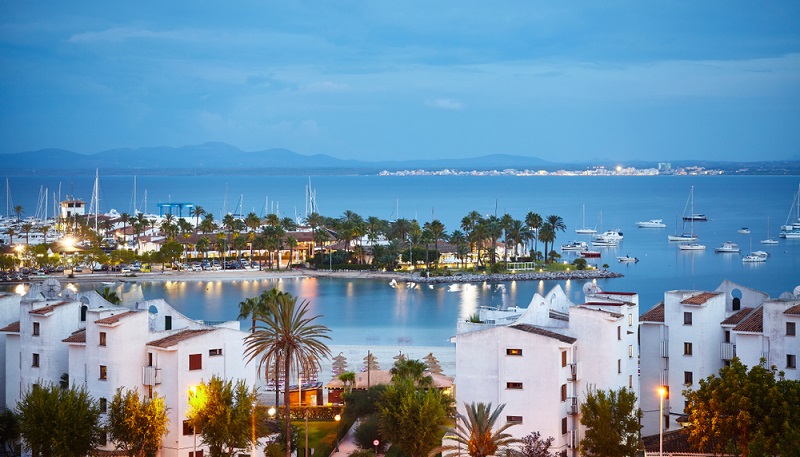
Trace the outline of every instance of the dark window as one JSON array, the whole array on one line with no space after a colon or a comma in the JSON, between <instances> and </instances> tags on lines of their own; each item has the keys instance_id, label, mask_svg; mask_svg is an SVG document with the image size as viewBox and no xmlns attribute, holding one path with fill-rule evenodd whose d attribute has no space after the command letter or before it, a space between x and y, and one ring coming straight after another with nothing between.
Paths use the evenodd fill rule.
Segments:
<instances>
[{"instance_id":1,"label":"dark window","mask_svg":"<svg viewBox=\"0 0 800 457\"><path fill-rule=\"evenodd\" d=\"M80 311L80 321L85 323L87 314L88 306L84 305L82 305Z\"/></svg>"},{"instance_id":2,"label":"dark window","mask_svg":"<svg viewBox=\"0 0 800 457\"><path fill-rule=\"evenodd\" d=\"M39 336L40 334L40 323L36 322L33 322L33 336Z\"/></svg>"},{"instance_id":3,"label":"dark window","mask_svg":"<svg viewBox=\"0 0 800 457\"><path fill-rule=\"evenodd\" d=\"M621 326L618 326L617 329L617 336L618 340L621 340Z\"/></svg>"},{"instance_id":4,"label":"dark window","mask_svg":"<svg viewBox=\"0 0 800 457\"><path fill-rule=\"evenodd\" d=\"M99 375L99 379L102 380L106 380L107 378L107 366L103 365L100 365L99 370L100 371Z\"/></svg>"},{"instance_id":5,"label":"dark window","mask_svg":"<svg viewBox=\"0 0 800 457\"><path fill-rule=\"evenodd\" d=\"M561 387L561 401L564 402L567 400L567 386L566 384L562 384Z\"/></svg>"},{"instance_id":6,"label":"dark window","mask_svg":"<svg viewBox=\"0 0 800 457\"><path fill-rule=\"evenodd\" d=\"M796 324L793 322L787 322L786 325L786 335L789 336L795 336L796 334Z\"/></svg>"},{"instance_id":7,"label":"dark window","mask_svg":"<svg viewBox=\"0 0 800 457\"><path fill-rule=\"evenodd\" d=\"M512 423L522 423L522 416L507 416L507 422Z\"/></svg>"},{"instance_id":8,"label":"dark window","mask_svg":"<svg viewBox=\"0 0 800 457\"><path fill-rule=\"evenodd\" d=\"M99 335L99 345L102 346L106 346L106 332L100 332Z\"/></svg>"},{"instance_id":9,"label":"dark window","mask_svg":"<svg viewBox=\"0 0 800 457\"><path fill-rule=\"evenodd\" d=\"M689 371L685 371L684 374L684 384L687 385L692 385L693 383L693 373Z\"/></svg>"},{"instance_id":10,"label":"dark window","mask_svg":"<svg viewBox=\"0 0 800 457\"><path fill-rule=\"evenodd\" d=\"M105 413L107 410L107 399L102 397L99 400L99 405L101 413Z\"/></svg>"},{"instance_id":11,"label":"dark window","mask_svg":"<svg viewBox=\"0 0 800 457\"><path fill-rule=\"evenodd\" d=\"M732 301L732 308L735 312L736 311L740 310L741 305L741 301L739 297L734 297Z\"/></svg>"},{"instance_id":12,"label":"dark window","mask_svg":"<svg viewBox=\"0 0 800 457\"><path fill-rule=\"evenodd\" d=\"M199 450L192 452L191 450L189 453L189 457L203 457L203 450Z\"/></svg>"},{"instance_id":13,"label":"dark window","mask_svg":"<svg viewBox=\"0 0 800 457\"><path fill-rule=\"evenodd\" d=\"M184 420L182 424L182 434L185 436L194 434L194 430L188 420Z\"/></svg>"},{"instance_id":14,"label":"dark window","mask_svg":"<svg viewBox=\"0 0 800 457\"><path fill-rule=\"evenodd\" d=\"M684 342L683 347L684 345L684 355L692 356L692 343L690 342Z\"/></svg>"},{"instance_id":15,"label":"dark window","mask_svg":"<svg viewBox=\"0 0 800 457\"><path fill-rule=\"evenodd\" d=\"M621 367L621 359L618 359L618 373L621 373L622 372Z\"/></svg>"},{"instance_id":16,"label":"dark window","mask_svg":"<svg viewBox=\"0 0 800 457\"><path fill-rule=\"evenodd\" d=\"M221 356L223 352L222 353L222 348L219 348L215 349L210 349L209 352L209 356Z\"/></svg>"},{"instance_id":17,"label":"dark window","mask_svg":"<svg viewBox=\"0 0 800 457\"><path fill-rule=\"evenodd\" d=\"M153 354L152 352L148 352L148 366L153 366Z\"/></svg>"},{"instance_id":18,"label":"dark window","mask_svg":"<svg viewBox=\"0 0 800 457\"><path fill-rule=\"evenodd\" d=\"M796 355L792 354L787 354L786 357L786 367L792 369L796 368Z\"/></svg>"},{"instance_id":19,"label":"dark window","mask_svg":"<svg viewBox=\"0 0 800 457\"><path fill-rule=\"evenodd\" d=\"M33 353L32 356L32 367L39 367L39 354L37 353Z\"/></svg>"},{"instance_id":20,"label":"dark window","mask_svg":"<svg viewBox=\"0 0 800 457\"><path fill-rule=\"evenodd\" d=\"M198 370L202 369L202 354L190 354L189 357L189 370Z\"/></svg>"},{"instance_id":21,"label":"dark window","mask_svg":"<svg viewBox=\"0 0 800 457\"><path fill-rule=\"evenodd\" d=\"M512 348L506 350L506 355L509 356L522 356L522 349Z\"/></svg>"},{"instance_id":22,"label":"dark window","mask_svg":"<svg viewBox=\"0 0 800 457\"><path fill-rule=\"evenodd\" d=\"M103 446L107 445L107 433L105 432L101 432L99 438L99 443L102 447Z\"/></svg>"},{"instance_id":23,"label":"dark window","mask_svg":"<svg viewBox=\"0 0 800 457\"><path fill-rule=\"evenodd\" d=\"M561 351L561 365L562 367L566 367L567 365L567 351Z\"/></svg>"},{"instance_id":24,"label":"dark window","mask_svg":"<svg viewBox=\"0 0 800 457\"><path fill-rule=\"evenodd\" d=\"M562 435L567 434L568 431L567 426L567 419L565 416L561 421L561 429Z\"/></svg>"},{"instance_id":25,"label":"dark window","mask_svg":"<svg viewBox=\"0 0 800 457\"><path fill-rule=\"evenodd\" d=\"M172 328L172 317L170 316L165 316L165 330L171 330Z\"/></svg>"},{"instance_id":26,"label":"dark window","mask_svg":"<svg viewBox=\"0 0 800 457\"><path fill-rule=\"evenodd\" d=\"M725 330L725 343L730 343L730 332L729 330Z\"/></svg>"},{"instance_id":27,"label":"dark window","mask_svg":"<svg viewBox=\"0 0 800 457\"><path fill-rule=\"evenodd\" d=\"M522 389L523 387L523 383L521 382L507 382L507 389Z\"/></svg>"},{"instance_id":28,"label":"dark window","mask_svg":"<svg viewBox=\"0 0 800 457\"><path fill-rule=\"evenodd\" d=\"M692 313L690 312L684 312L684 325L692 325Z\"/></svg>"}]
</instances>

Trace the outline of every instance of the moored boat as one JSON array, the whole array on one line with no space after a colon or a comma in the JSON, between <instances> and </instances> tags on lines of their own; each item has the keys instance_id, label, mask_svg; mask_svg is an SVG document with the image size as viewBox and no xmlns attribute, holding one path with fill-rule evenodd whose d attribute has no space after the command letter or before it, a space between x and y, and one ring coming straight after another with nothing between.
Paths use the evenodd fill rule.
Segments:
<instances>
[{"instance_id":1,"label":"moored boat","mask_svg":"<svg viewBox=\"0 0 800 457\"><path fill-rule=\"evenodd\" d=\"M573 241L573 242L561 245L561 251L580 251L588 249L587 243L583 241Z\"/></svg>"},{"instance_id":2,"label":"moored boat","mask_svg":"<svg viewBox=\"0 0 800 457\"><path fill-rule=\"evenodd\" d=\"M749 228L745 227L741 227L737 232L740 234L750 234L750 232Z\"/></svg>"},{"instance_id":3,"label":"moored boat","mask_svg":"<svg viewBox=\"0 0 800 457\"><path fill-rule=\"evenodd\" d=\"M664 224L662 219L652 219L648 221L641 221L636 223L636 225L640 228L666 228L666 224Z\"/></svg>"},{"instance_id":4,"label":"moored boat","mask_svg":"<svg viewBox=\"0 0 800 457\"><path fill-rule=\"evenodd\" d=\"M780 238L793 239L800 239L800 184L798 184L798 191L795 195L785 225L781 227ZM792 213L796 209L796 220L792 222Z\"/></svg>"},{"instance_id":5,"label":"moored boat","mask_svg":"<svg viewBox=\"0 0 800 457\"><path fill-rule=\"evenodd\" d=\"M639 259L635 257L631 257L628 255L624 256L621 256L617 257L618 262L625 263L632 262L634 263L639 261Z\"/></svg>"},{"instance_id":6,"label":"moored boat","mask_svg":"<svg viewBox=\"0 0 800 457\"><path fill-rule=\"evenodd\" d=\"M756 253L752 253L748 255L747 255L742 258L742 262L749 263L753 263L766 262L767 258L767 256L758 254Z\"/></svg>"},{"instance_id":7,"label":"moored boat","mask_svg":"<svg viewBox=\"0 0 800 457\"><path fill-rule=\"evenodd\" d=\"M740 249L737 244L730 241L725 241L721 247L715 248L715 252L720 253L739 253Z\"/></svg>"},{"instance_id":8,"label":"moored boat","mask_svg":"<svg viewBox=\"0 0 800 457\"><path fill-rule=\"evenodd\" d=\"M594 239L598 239L618 241L622 240L624 238L622 232L618 230L607 230L601 234L595 235Z\"/></svg>"},{"instance_id":9,"label":"moored boat","mask_svg":"<svg viewBox=\"0 0 800 457\"><path fill-rule=\"evenodd\" d=\"M678 246L680 250L689 251L694 251L705 250L707 246L697 243L684 243Z\"/></svg>"},{"instance_id":10,"label":"moored boat","mask_svg":"<svg viewBox=\"0 0 800 457\"><path fill-rule=\"evenodd\" d=\"M591 244L595 246L611 247L618 246L619 242L613 239L608 239L601 236L597 236L592 239Z\"/></svg>"},{"instance_id":11,"label":"moored boat","mask_svg":"<svg viewBox=\"0 0 800 457\"><path fill-rule=\"evenodd\" d=\"M708 217L704 214L698 213L694 213L687 216L684 216L683 219L685 221L708 221Z\"/></svg>"},{"instance_id":12,"label":"moored boat","mask_svg":"<svg viewBox=\"0 0 800 457\"><path fill-rule=\"evenodd\" d=\"M581 257L586 258L599 258L601 257L601 253L599 251L585 250L586 251L582 251L579 253Z\"/></svg>"}]
</instances>

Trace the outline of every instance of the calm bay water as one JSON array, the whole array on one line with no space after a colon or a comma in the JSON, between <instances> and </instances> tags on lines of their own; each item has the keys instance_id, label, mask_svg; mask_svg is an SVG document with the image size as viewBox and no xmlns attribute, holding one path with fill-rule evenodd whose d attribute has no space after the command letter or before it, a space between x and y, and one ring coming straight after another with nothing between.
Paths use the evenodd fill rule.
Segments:
<instances>
[{"instance_id":1,"label":"calm bay water","mask_svg":"<svg viewBox=\"0 0 800 457\"><path fill-rule=\"evenodd\" d=\"M562 216L569 229L558 234L557 243L589 238L575 235L573 230L582 225L581 205L586 207L586 225L602 229L621 229L626 237L618 248L604 248L602 261L626 277L597 282L602 289L639 292L643 312L663 299L665 289L713 289L725 278L776 296L800 284L800 240L781 240L778 246L763 246L758 242L766 237L770 220L770 237L777 238L779 226L786 221L800 177L737 177L452 177L312 176L320 213L337 217L347 210L388 219L417 218L422 224L434 217L443 221L449 232L457 228L461 218L473 209L483 214L509 214L521 220L528 211ZM455 320L473 313L477 306L526 305L534 292L544 293L559 282L575 301L580 301L582 283L541 281L393 289L384 281L317 279L298 279L281 281L195 282L120 286L119 291L126 300L163 298L189 316L211 320L236 319L238 302L274 285L311 301L335 333L337 344L418 345L442 345L455 331ZM242 200L241 212L280 211L282 216L304 216L306 177L211 176L146 176L137 178L137 209L156 212L156 202L192 202L221 217L223 206L232 213ZM12 202L24 206L26 215L34 214L40 187L47 187L51 196L61 182L61 198L68 194L89 200L94 176L9 178ZM710 221L695 223L694 229L707 251L685 252L666 239L683 213L692 185L695 189L695 212L708 214ZM100 177L100 211L133 212L133 176ZM725 241L736 241L744 253L760 249L772 253L768 261L761 264L742 264L740 254L716 254L713 250ZM635 221L663 218L668 229L638 229ZM637 264L618 264L615 256L628 254L640 258ZM750 227L751 235L737 234L740 227ZM146 209L142 200L146 188L148 197Z\"/></svg>"}]
</instances>

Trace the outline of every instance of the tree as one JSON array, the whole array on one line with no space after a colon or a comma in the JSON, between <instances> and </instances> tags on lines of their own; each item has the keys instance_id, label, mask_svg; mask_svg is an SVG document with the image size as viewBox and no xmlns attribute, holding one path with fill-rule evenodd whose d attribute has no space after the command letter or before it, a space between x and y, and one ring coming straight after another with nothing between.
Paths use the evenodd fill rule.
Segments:
<instances>
[{"instance_id":1,"label":"tree","mask_svg":"<svg viewBox=\"0 0 800 457\"><path fill-rule=\"evenodd\" d=\"M426 374L427 368L426 364L418 360L411 360L403 357L396 361L390 372L393 376L392 378L393 382L403 379L411 380L416 386L431 387L433 384L433 379L430 375Z\"/></svg>"},{"instance_id":2,"label":"tree","mask_svg":"<svg viewBox=\"0 0 800 457\"><path fill-rule=\"evenodd\" d=\"M205 210L202 206L198 205L191 210L190 214L195 217L196 221L195 224L195 230L196 232L199 227L200 229L200 225L199 218L207 213L206 212Z\"/></svg>"},{"instance_id":3,"label":"tree","mask_svg":"<svg viewBox=\"0 0 800 457\"><path fill-rule=\"evenodd\" d=\"M170 261L170 263L174 263L175 259L180 258L183 252L184 248L180 243L172 239L168 240L161 245L160 252L164 259Z\"/></svg>"},{"instance_id":4,"label":"tree","mask_svg":"<svg viewBox=\"0 0 800 457\"><path fill-rule=\"evenodd\" d=\"M320 315L307 317L309 302L304 301L297 305L297 298L287 294L282 294L269 304L269 312L257 316L258 325L255 332L246 337L245 357L250 361L258 359L258 369L273 364L283 364L284 385L289 387L291 370L308 373L319 370L319 360L324 357L330 357L330 350L322 340L330 339L328 326L313 323ZM292 449L289 437L291 435L289 390L287 387L284 391L284 411L286 435L286 456L290 457Z\"/></svg>"},{"instance_id":5,"label":"tree","mask_svg":"<svg viewBox=\"0 0 800 457\"><path fill-rule=\"evenodd\" d=\"M96 402L89 394L85 387L73 387L69 389L61 389L55 385L51 384L47 386L33 385L17 404L20 434L22 438L24 448L44 457L60 456L67 457L83 457L100 443L102 428L100 424L100 409Z\"/></svg>"},{"instance_id":6,"label":"tree","mask_svg":"<svg viewBox=\"0 0 800 457\"><path fill-rule=\"evenodd\" d=\"M591 457L612 457L635 456L639 446L640 421L642 416L641 410L636 407L637 398L633 391L623 387L619 390L598 391L592 390L588 391L586 400L581 406L582 415L580 420L581 424L587 427L585 437L580 443L582 454Z\"/></svg>"},{"instance_id":7,"label":"tree","mask_svg":"<svg viewBox=\"0 0 800 457\"><path fill-rule=\"evenodd\" d=\"M211 457L232 456L236 449L249 448L252 444L252 422L257 395L254 389L248 388L244 380L239 380L234 384L232 380L224 381L215 375L206 383L202 383L190 392L189 402L190 410L187 414L189 422L194 429L200 431L203 442L209 446Z\"/></svg>"},{"instance_id":8,"label":"tree","mask_svg":"<svg viewBox=\"0 0 800 457\"><path fill-rule=\"evenodd\" d=\"M166 406L163 398L155 394L151 399L143 399L139 394L137 389L131 390L125 390L118 388L108 407L108 421L107 425L110 439L115 442L117 448L125 451L130 457L141 456L155 456L157 451L161 448L163 436L167 433L168 419Z\"/></svg>"},{"instance_id":9,"label":"tree","mask_svg":"<svg viewBox=\"0 0 800 457\"><path fill-rule=\"evenodd\" d=\"M451 397L434 388L426 389L421 389L416 386L411 378L399 378L387 387L380 402L379 411L379 430L385 438L399 448L403 453L412 457L424 457L441 442L442 428L450 422L449 418L453 401Z\"/></svg>"},{"instance_id":10,"label":"tree","mask_svg":"<svg viewBox=\"0 0 800 457\"><path fill-rule=\"evenodd\" d=\"M339 374L337 378L343 382L344 390L344 394L349 394L352 390L352 388L355 383L355 373L351 371L347 371Z\"/></svg>"},{"instance_id":11,"label":"tree","mask_svg":"<svg viewBox=\"0 0 800 457\"><path fill-rule=\"evenodd\" d=\"M754 366L748 371L738 358L733 358L730 366L721 368L718 375L712 375L700 381L698 391L689 390L684 393L688 402L689 426L685 429L690 445L699 452L725 453L739 455L795 455L800 446L800 411L797 407L800 402L800 381L775 379L775 372L760 365ZM782 378L784 374L777 373Z\"/></svg>"},{"instance_id":12,"label":"tree","mask_svg":"<svg viewBox=\"0 0 800 457\"><path fill-rule=\"evenodd\" d=\"M485 457L495 455L519 441L505 431L517 423L507 422L496 430L493 430L505 406L503 403L493 410L491 404L477 403L468 404L464 403L467 415L457 414L456 426L447 430L444 439L453 441L457 443L440 446L429 453L429 457L441 451L444 457L460 455L462 446L471 457ZM445 451L456 451L446 454Z\"/></svg>"},{"instance_id":13,"label":"tree","mask_svg":"<svg viewBox=\"0 0 800 457\"><path fill-rule=\"evenodd\" d=\"M118 296L115 291L113 291L108 287L104 287L102 290L98 291L102 298L112 304L119 305L122 301Z\"/></svg>"},{"instance_id":14,"label":"tree","mask_svg":"<svg viewBox=\"0 0 800 457\"><path fill-rule=\"evenodd\" d=\"M537 430L530 434L523 437L521 440L522 445L519 451L520 457L566 457L566 451L563 451L557 454L550 453L549 448L554 440L553 436L546 439L542 439L540 434Z\"/></svg>"},{"instance_id":15,"label":"tree","mask_svg":"<svg viewBox=\"0 0 800 457\"><path fill-rule=\"evenodd\" d=\"M528 229L530 235L530 239L534 240L535 243L534 252L538 252L538 233L541 228L543 221L542 217L538 213L530 212L525 216L525 224Z\"/></svg>"},{"instance_id":16,"label":"tree","mask_svg":"<svg viewBox=\"0 0 800 457\"><path fill-rule=\"evenodd\" d=\"M5 455L16 456L20 454L19 437L20 439L19 422L17 415L12 411L4 407L1 413L0 411L0 445Z\"/></svg>"}]
</instances>

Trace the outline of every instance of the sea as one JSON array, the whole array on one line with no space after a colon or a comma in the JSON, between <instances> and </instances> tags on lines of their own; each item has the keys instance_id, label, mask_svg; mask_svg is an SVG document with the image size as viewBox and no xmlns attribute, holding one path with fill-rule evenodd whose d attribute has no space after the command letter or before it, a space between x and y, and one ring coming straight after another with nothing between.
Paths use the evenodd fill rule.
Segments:
<instances>
[{"instance_id":1,"label":"sea","mask_svg":"<svg viewBox=\"0 0 800 457\"><path fill-rule=\"evenodd\" d=\"M617 248L598 248L603 254L597 263L625 276L595 282L602 290L638 292L642 313L662 301L665 290L714 290L725 278L776 297L800 285L800 240L779 239L778 246L760 245L760 240L770 237L778 240L779 227L797 215L794 200L800 181L798 176L284 176L185 175L181 176L105 176L99 171L99 211L158 213L157 203L193 203L214 214L218 221L226 213L279 213L281 217L303 218L312 202L321 215L337 217L349 209L365 217L417 219L421 224L436 218L444 222L448 233L459 228L461 219L471 211L523 219L528 212L562 216L568 230L557 233L557 244L590 239L573 231L585 225L599 230L620 229L625 238ZM162 298L190 317L212 321L237 319L239 302L274 286L310 301L313 311L323 315L319 320L333 330L336 344L390 346L403 345L446 346L455 332L456 321L472 314L480 307L527 306L535 292L543 294L559 284L577 304L583 299L584 281L513 281L497 283L417 285L394 287L384 280L312 278L293 278L279 280L118 283L113 286L128 304L147 299ZM70 196L90 201L96 176L95 175L8 177L9 218L15 205L23 205L23 216L42 214L45 199L51 215L54 201ZM707 214L708 222L695 222L693 229L706 251L682 251L666 235L693 228L680 220L683 214L691 212L689 197L693 191L693 212ZM757 249L771 253L764 263L743 263L740 257ZM729 240L740 245L741 254L715 254L714 249ZM638 229L635 222L661 218L669 227L662 229ZM635 263L618 263L616 257L628 255L640 259ZM576 254L564 253L563 260L571 261ZM98 288L100 283L76 286ZM751 234L737 233L746 226Z\"/></svg>"}]
</instances>

